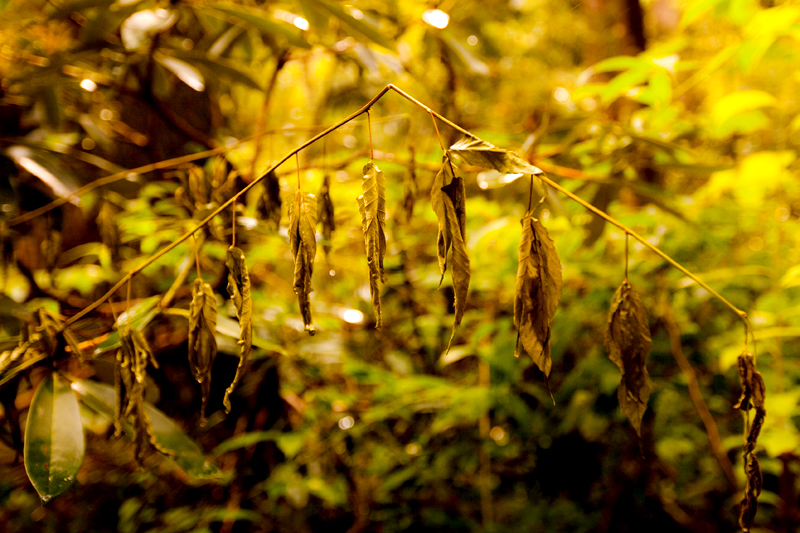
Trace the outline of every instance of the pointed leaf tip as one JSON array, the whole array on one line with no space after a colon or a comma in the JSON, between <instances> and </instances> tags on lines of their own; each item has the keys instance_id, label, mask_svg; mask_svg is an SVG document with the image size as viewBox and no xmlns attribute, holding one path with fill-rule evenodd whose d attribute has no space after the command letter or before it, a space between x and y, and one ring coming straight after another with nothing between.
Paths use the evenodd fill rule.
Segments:
<instances>
[{"instance_id":1,"label":"pointed leaf tip","mask_svg":"<svg viewBox=\"0 0 800 533\"><path fill-rule=\"evenodd\" d=\"M56 374L52 374L40 383L31 402L26 428L24 446L24 461L27 474L44 503L66 491L74 481L82 463L85 449L85 444L79 408L76 397L67 381Z\"/></svg>"}]
</instances>

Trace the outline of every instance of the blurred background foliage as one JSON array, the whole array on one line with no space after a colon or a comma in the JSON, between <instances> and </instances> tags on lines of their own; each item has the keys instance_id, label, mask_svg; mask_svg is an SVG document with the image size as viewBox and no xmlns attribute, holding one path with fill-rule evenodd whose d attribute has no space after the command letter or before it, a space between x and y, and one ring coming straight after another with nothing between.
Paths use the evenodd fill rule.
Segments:
<instances>
[{"instance_id":1,"label":"blurred background foliage","mask_svg":"<svg viewBox=\"0 0 800 533\"><path fill-rule=\"evenodd\" d=\"M16 345L21 326L38 307L70 317L104 293L118 278L167 245L292 148L353 111L391 82L485 140L523 154L568 188L637 231L749 313L767 391L767 420L758 446L765 477L756 523L759 531L796 531L800 525L797 337L800 333L800 192L797 157L800 146L800 8L793 2L741 0L277 1L0 0L0 203L2 207L2 349ZM194 438L223 475L203 483L157 453L137 469L130 441L108 439L109 419L89 403L82 404L88 451L74 486L43 508L16 457L15 420L24 421L33 390L48 371L35 365L1 385L0 521L8 532L25 531L548 531L734 531L743 487L742 416L731 408L740 393L735 358L743 349L744 327L732 312L640 244L631 241L628 276L648 308L653 345L648 364L653 387L640 442L616 403L619 370L607 358L602 342L611 294L625 276L625 234L554 193L538 209L564 264L564 293L553 325L553 407L538 371L529 360L514 359L513 299L520 225L528 200L527 180L466 167L467 225L473 271L468 309L450 352L443 356L452 323L452 289L447 278L437 291L436 220L427 196L442 153L429 115L390 92L371 111L374 158L387 177L388 213L384 329L375 331L356 198L371 143L365 114L299 154L277 170L281 196L290 199L297 184L314 193L329 175L337 229L316 262L311 303L318 335L306 336L291 283L292 263L284 204L280 227L262 217L260 184L237 208L237 242L246 254L254 291L254 354L226 418L221 411L221 395L235 372L238 330L226 293L224 255L230 240L230 211L213 222L200 252L203 275L219 293L220 321L208 427L199 427L199 391L186 362L188 283L194 276L193 247L183 243L133 279L132 299L149 309L176 284L172 305L140 322L162 366L151 370L147 397ZM89 364L66 359L52 364L71 377L112 382L113 313L124 310L125 293L76 324ZM192 185L186 164L132 173L128 169L225 146L224 157L198 157L205 177ZM90 182L121 171L124 178L75 198L68 195ZM64 196L70 201L23 224L13 219ZM457 134L440 124L443 143L455 142Z\"/></svg>"}]
</instances>

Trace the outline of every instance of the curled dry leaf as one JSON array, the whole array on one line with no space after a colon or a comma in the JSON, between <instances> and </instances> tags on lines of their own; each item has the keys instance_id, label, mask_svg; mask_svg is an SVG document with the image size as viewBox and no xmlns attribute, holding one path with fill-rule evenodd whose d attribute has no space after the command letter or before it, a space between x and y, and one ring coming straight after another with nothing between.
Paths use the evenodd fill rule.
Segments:
<instances>
[{"instance_id":1,"label":"curled dry leaf","mask_svg":"<svg viewBox=\"0 0 800 533\"><path fill-rule=\"evenodd\" d=\"M142 331L126 327L120 334L120 347L116 353L115 381L117 401L114 417L115 436L121 435L123 420L130 420L135 430L134 446L135 450L135 457L138 463L142 465L147 443L161 453L170 454L156 442L148 415L144 408L144 397L146 377L146 369L149 363L158 368L156 360Z\"/></svg>"},{"instance_id":2,"label":"curled dry leaf","mask_svg":"<svg viewBox=\"0 0 800 533\"><path fill-rule=\"evenodd\" d=\"M383 263L386 250L385 223L386 216L385 179L384 175L371 161L363 169L362 186L363 194L357 198L362 223L369 274L370 290L373 308L376 316L376 328L382 327L380 292L380 284L386 281Z\"/></svg>"},{"instance_id":3,"label":"curled dry leaf","mask_svg":"<svg viewBox=\"0 0 800 533\"><path fill-rule=\"evenodd\" d=\"M215 335L217 316L216 300L211 286L198 277L194 282L192 290L192 301L190 306L189 323L188 356L191 369L196 380L201 384L202 394L201 423L205 423L205 416L206 406L210 389L211 372L214 360L217 354L217 345Z\"/></svg>"},{"instance_id":4,"label":"curled dry leaf","mask_svg":"<svg viewBox=\"0 0 800 533\"><path fill-rule=\"evenodd\" d=\"M486 168L494 169L505 174L541 174L542 170L530 164L514 152L498 148L493 145L475 137L465 137L451 146L450 151L466 164Z\"/></svg>"},{"instance_id":5,"label":"curled dry leaf","mask_svg":"<svg viewBox=\"0 0 800 533\"><path fill-rule=\"evenodd\" d=\"M317 219L322 225L323 249L327 257L330 254L332 234L335 230L334 207L329 191L330 187L330 178L327 173L323 178L323 182L318 194L317 210Z\"/></svg>"},{"instance_id":6,"label":"curled dry leaf","mask_svg":"<svg viewBox=\"0 0 800 533\"><path fill-rule=\"evenodd\" d=\"M226 263L228 270L228 282L227 289L235 306L240 328L240 337L238 342L240 350L239 361L234 379L231 384L226 390L223 401L226 413L230 413L231 407L229 398L238 383L246 365L252 346L252 303L249 273L247 269L244 253L238 247L232 247L227 250Z\"/></svg>"},{"instance_id":7,"label":"curled dry leaf","mask_svg":"<svg viewBox=\"0 0 800 533\"><path fill-rule=\"evenodd\" d=\"M743 448L746 479L746 486L744 496L740 508L739 524L745 532L749 532L752 527L757 508L757 498L760 494L763 483L761 470L755 452L758 437L762 428L766 414L765 403L765 384L762 377L755 367L755 357L749 353L743 353L738 358L738 366L742 387L742 394L734 407L739 409L748 414L751 409L755 409L755 415L751 425L745 428L745 444Z\"/></svg>"},{"instance_id":8,"label":"curled dry leaf","mask_svg":"<svg viewBox=\"0 0 800 533\"><path fill-rule=\"evenodd\" d=\"M609 325L605 338L605 343L609 353L609 357L620 369L622 377L618 390L618 398L622 411L630 421L639 436L641 436L641 423L651 391L646 363L651 346L647 314L641 301L626 278L614 294L608 319Z\"/></svg>"},{"instance_id":9,"label":"curled dry leaf","mask_svg":"<svg viewBox=\"0 0 800 533\"><path fill-rule=\"evenodd\" d=\"M410 222L413 216L413 211L418 191L418 187L416 179L416 175L415 152L413 146L409 146L410 158L408 170L404 179L404 186L403 209L406 223Z\"/></svg>"},{"instance_id":10,"label":"curled dry leaf","mask_svg":"<svg viewBox=\"0 0 800 533\"><path fill-rule=\"evenodd\" d=\"M261 220L270 228L274 230L278 229L280 225L282 201L280 194L280 184L279 179L275 173L271 170L263 179L263 191L258 200L256 210Z\"/></svg>"},{"instance_id":11,"label":"curled dry leaf","mask_svg":"<svg viewBox=\"0 0 800 533\"><path fill-rule=\"evenodd\" d=\"M290 244L295 263L293 286L294 292L297 294L305 329L311 336L316 333L312 321L309 296L313 289L311 283L316 250L315 230L317 209L315 196L309 193L304 193L298 189L296 192L290 215L290 225L289 232Z\"/></svg>"},{"instance_id":12,"label":"curled dry leaf","mask_svg":"<svg viewBox=\"0 0 800 533\"><path fill-rule=\"evenodd\" d=\"M528 211L522 221L522 235L518 253L518 267L514 308L514 321L518 332L516 356L519 356L521 343L522 350L528 354L548 379L552 364L550 352L551 323L560 299L562 286L562 268L553 242L544 226Z\"/></svg>"},{"instance_id":13,"label":"curled dry leaf","mask_svg":"<svg viewBox=\"0 0 800 533\"><path fill-rule=\"evenodd\" d=\"M437 242L438 258L441 276L440 285L447 267L447 253L452 248L451 273L455 297L454 307L455 315L453 331L447 349L448 353L456 331L462 320L466 304L470 279L470 263L466 246L466 220L465 203L466 197L464 181L458 174L456 169L452 164L449 154L445 152L442 168L435 178L431 191L431 202L439 223Z\"/></svg>"}]
</instances>

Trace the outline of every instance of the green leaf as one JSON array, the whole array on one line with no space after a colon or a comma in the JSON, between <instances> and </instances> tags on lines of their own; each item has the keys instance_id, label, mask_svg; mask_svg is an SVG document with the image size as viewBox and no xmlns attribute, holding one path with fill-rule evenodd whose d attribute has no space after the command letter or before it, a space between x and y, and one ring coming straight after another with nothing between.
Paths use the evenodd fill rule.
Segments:
<instances>
[{"instance_id":1,"label":"green leaf","mask_svg":"<svg viewBox=\"0 0 800 533\"><path fill-rule=\"evenodd\" d=\"M294 27L279 23L270 19L265 11L233 4L221 3L211 3L203 5L226 14L237 18L253 26L263 33L284 38L293 46L306 49L311 49L310 45L304 39L301 32Z\"/></svg>"},{"instance_id":2,"label":"green leaf","mask_svg":"<svg viewBox=\"0 0 800 533\"><path fill-rule=\"evenodd\" d=\"M8 148L6 152L17 164L41 180L56 196L68 198L70 202L76 205L80 205L80 199L72 195L78 190L78 181L74 174L63 165L60 161L45 150L34 149L24 146L16 145Z\"/></svg>"},{"instance_id":3,"label":"green leaf","mask_svg":"<svg viewBox=\"0 0 800 533\"><path fill-rule=\"evenodd\" d=\"M720 125L733 116L743 112L765 107L775 106L777 102L774 96L766 92L755 90L744 90L734 92L727 95L714 102L711 112L711 116L716 123Z\"/></svg>"},{"instance_id":4,"label":"green leaf","mask_svg":"<svg viewBox=\"0 0 800 533\"><path fill-rule=\"evenodd\" d=\"M291 210L289 234L291 248L295 263L293 283L293 289L298 298L305 329L311 336L316 333L312 321L309 295L313 291L312 282L313 267L316 254L316 236L315 232L317 209L315 196L309 193L304 193L298 189L295 195L295 201Z\"/></svg>"},{"instance_id":5,"label":"green leaf","mask_svg":"<svg viewBox=\"0 0 800 533\"><path fill-rule=\"evenodd\" d=\"M450 151L466 164L486 168L491 168L506 174L541 174L542 170L530 164L514 152L498 148L493 145L475 137L465 137L460 140L450 147Z\"/></svg>"},{"instance_id":6,"label":"green leaf","mask_svg":"<svg viewBox=\"0 0 800 533\"><path fill-rule=\"evenodd\" d=\"M235 306L240 328L240 334L238 343L240 347L240 357L235 376L231 384L226 390L223 401L226 412L230 412L231 406L229 397L235 388L247 363L248 358L252 348L252 310L251 285L244 254L239 248L232 247L227 250L226 261L228 272L228 282L227 289Z\"/></svg>"},{"instance_id":7,"label":"green leaf","mask_svg":"<svg viewBox=\"0 0 800 533\"><path fill-rule=\"evenodd\" d=\"M460 42L448 35L442 35L441 39L445 44L468 69L475 74L483 76L487 76L491 73L489 67L483 62L478 59L464 46Z\"/></svg>"},{"instance_id":8,"label":"green leaf","mask_svg":"<svg viewBox=\"0 0 800 533\"><path fill-rule=\"evenodd\" d=\"M31 402L26 428L24 448L24 461L28 476L44 503L64 492L73 482L84 458L85 444L78 402L68 383L56 374L51 374L40 383Z\"/></svg>"},{"instance_id":9,"label":"green leaf","mask_svg":"<svg viewBox=\"0 0 800 533\"><path fill-rule=\"evenodd\" d=\"M372 25L362 21L349 14L337 5L323 0L301 0L301 2L307 9L311 9L322 14L322 16L328 18L332 16L339 20L343 25L345 30L357 37L363 37L391 51L396 51L396 46L392 41L384 36Z\"/></svg>"},{"instance_id":10,"label":"green leaf","mask_svg":"<svg viewBox=\"0 0 800 533\"><path fill-rule=\"evenodd\" d=\"M605 338L610 360L618 366L623 375L618 390L618 398L622 411L628 418L639 436L641 436L641 423L651 391L646 363L651 345L647 314L641 301L626 278L613 296L608 321L609 325Z\"/></svg>"},{"instance_id":11,"label":"green leaf","mask_svg":"<svg viewBox=\"0 0 800 533\"><path fill-rule=\"evenodd\" d=\"M122 329L129 324L132 329L142 330L153 317L152 311L157 311L156 307L160 300L161 296L153 296L142 300L122 314L120 314L116 322L116 329Z\"/></svg>"},{"instance_id":12,"label":"green leaf","mask_svg":"<svg viewBox=\"0 0 800 533\"><path fill-rule=\"evenodd\" d=\"M518 253L518 266L514 307L514 322L518 332L517 343L517 357L520 344L548 379L552 364L550 356L551 348L550 340L552 319L557 309L562 287L562 268L554 244L543 225L528 211L522 221L522 235Z\"/></svg>"},{"instance_id":13,"label":"green leaf","mask_svg":"<svg viewBox=\"0 0 800 533\"><path fill-rule=\"evenodd\" d=\"M382 328L382 322L380 294L380 284L386 282L386 277L383 264L386 248L385 225L386 214L385 205L386 201L385 178L382 172L375 166L373 162L369 162L363 169L362 186L363 194L357 198L361 218L370 279L370 290L373 308L376 316L376 328Z\"/></svg>"},{"instance_id":14,"label":"green leaf","mask_svg":"<svg viewBox=\"0 0 800 533\"><path fill-rule=\"evenodd\" d=\"M249 432L229 438L221 443L212 450L211 455L218 456L228 452L247 447L266 441L275 441L281 433L274 430L269 431L265 431Z\"/></svg>"},{"instance_id":15,"label":"green leaf","mask_svg":"<svg viewBox=\"0 0 800 533\"><path fill-rule=\"evenodd\" d=\"M202 74L193 66L181 60L157 52L154 57L158 63L171 72L192 89L198 92L203 92L205 89L205 81Z\"/></svg>"},{"instance_id":16,"label":"green leaf","mask_svg":"<svg viewBox=\"0 0 800 533\"><path fill-rule=\"evenodd\" d=\"M221 477L221 473L215 465L206 460L201 448L190 438L183 431L176 423L148 402L144 402L144 409L148 416L154 437L160 448L169 452L166 456L189 475L195 478L204 479L217 479ZM81 401L93 410L106 416L111 419L116 408L117 401L114 389L108 385L86 380L75 380L72 384L72 388L78 395ZM134 430L129 424L125 424L124 428L127 434L133 434Z\"/></svg>"},{"instance_id":17,"label":"green leaf","mask_svg":"<svg viewBox=\"0 0 800 533\"><path fill-rule=\"evenodd\" d=\"M189 362L195 379L201 384L202 392L201 424L205 422L205 412L210 389L211 371L217 352L217 347L215 335L217 316L216 298L210 285L200 278L196 278L192 290L192 299L189 318L188 353Z\"/></svg>"}]
</instances>

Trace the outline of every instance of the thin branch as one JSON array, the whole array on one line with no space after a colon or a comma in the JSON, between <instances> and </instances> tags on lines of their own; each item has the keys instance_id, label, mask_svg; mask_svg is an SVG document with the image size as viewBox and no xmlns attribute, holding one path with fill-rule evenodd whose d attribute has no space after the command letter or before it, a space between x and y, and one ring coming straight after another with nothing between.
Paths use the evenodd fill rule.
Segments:
<instances>
[{"instance_id":1,"label":"thin branch","mask_svg":"<svg viewBox=\"0 0 800 533\"><path fill-rule=\"evenodd\" d=\"M454 123L390 83L358 110L314 136L286 154L262 174L217 208L192 229L130 271L110 289L107 293L64 323L64 327L68 326L83 317L103 303L134 275L162 257L209 223L215 217L291 157L366 112L389 91L391 90L429 113L462 134L475 138L472 133ZM730 309L745 323L746 330L752 332L746 313L735 306L688 270L665 253L629 228L606 213L590 204L542 174L538 177L544 182L613 225L619 228L651 250L706 290ZM33 218L35 211L11 221L18 224L24 216ZM167 162L161 162L150 166L154 168L165 168ZM221 147L216 150L225 151L232 147ZM73 196L81 194L80 188ZM63 204L68 199L63 199Z\"/></svg>"}]
</instances>

